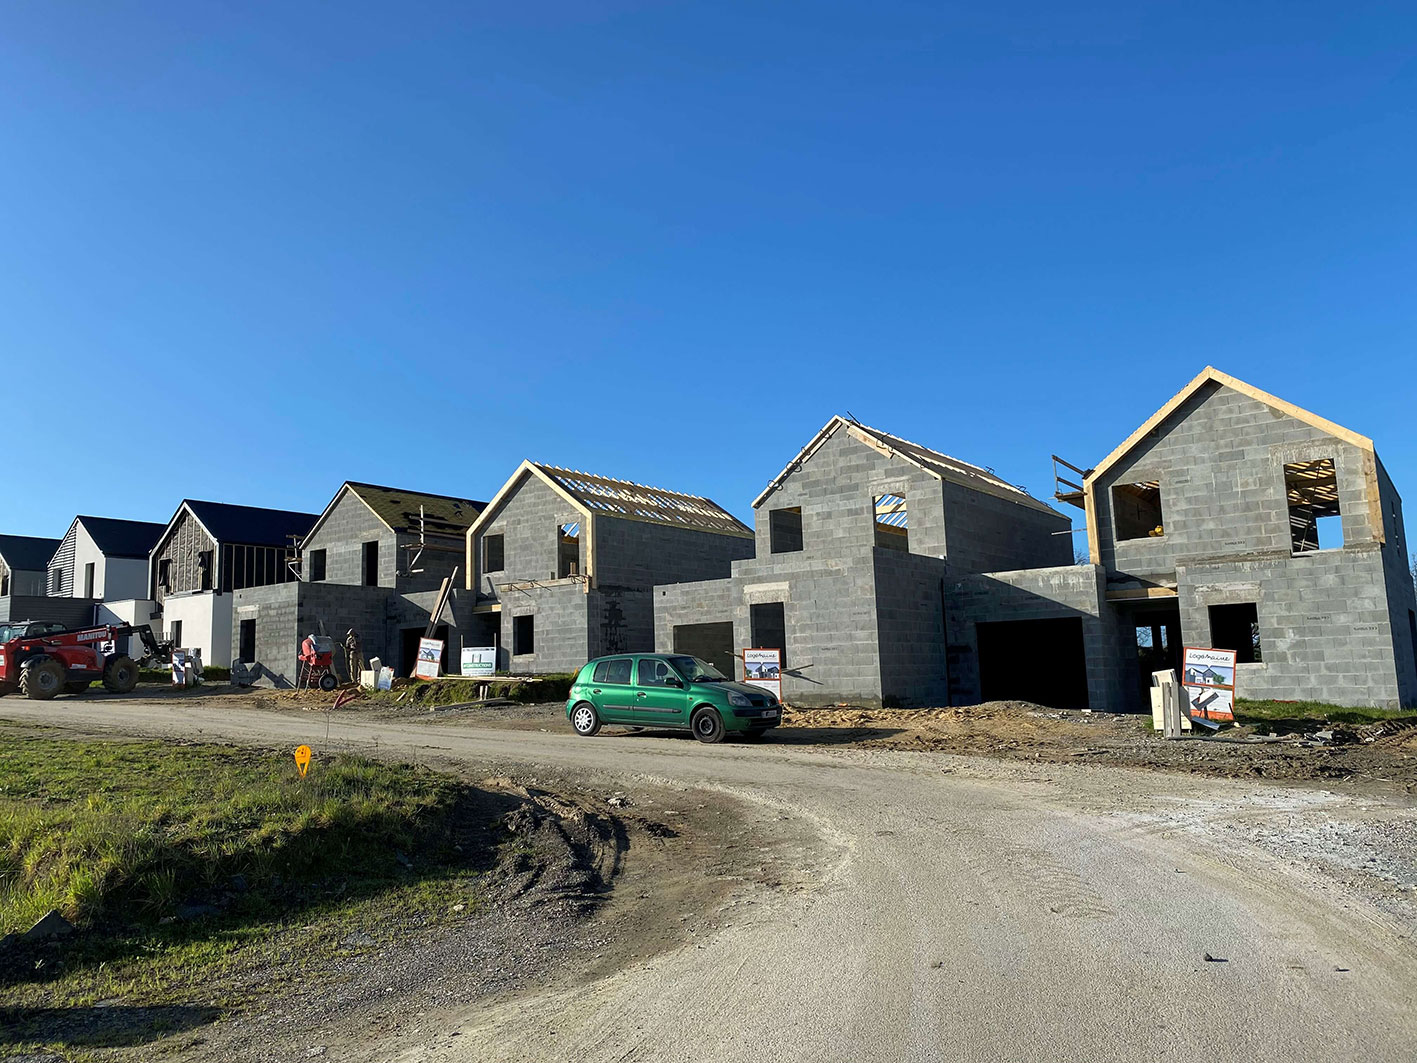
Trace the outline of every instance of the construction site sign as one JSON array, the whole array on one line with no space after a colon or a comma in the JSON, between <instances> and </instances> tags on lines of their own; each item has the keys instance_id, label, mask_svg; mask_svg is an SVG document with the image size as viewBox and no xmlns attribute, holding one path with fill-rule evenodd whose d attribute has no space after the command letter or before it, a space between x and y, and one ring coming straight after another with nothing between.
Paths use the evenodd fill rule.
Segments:
<instances>
[{"instance_id":1,"label":"construction site sign","mask_svg":"<svg viewBox=\"0 0 1417 1063\"><path fill-rule=\"evenodd\" d=\"M1235 677L1238 651L1212 648L1186 647L1183 652L1182 671L1182 683L1186 696L1182 709L1192 722L1217 730L1221 723L1234 723Z\"/></svg>"},{"instance_id":2,"label":"construction site sign","mask_svg":"<svg viewBox=\"0 0 1417 1063\"><path fill-rule=\"evenodd\" d=\"M306 776L312 755L312 751L308 745L301 745L294 751L294 757L301 779Z\"/></svg>"},{"instance_id":3,"label":"construction site sign","mask_svg":"<svg viewBox=\"0 0 1417 1063\"><path fill-rule=\"evenodd\" d=\"M444 644L444 640L425 638L420 638L418 654L414 670L414 676L419 679L432 680L439 677Z\"/></svg>"},{"instance_id":4,"label":"construction site sign","mask_svg":"<svg viewBox=\"0 0 1417 1063\"><path fill-rule=\"evenodd\" d=\"M461 651L461 675L465 677L490 677L495 675L496 665L496 647L468 647L464 646Z\"/></svg>"},{"instance_id":5,"label":"construction site sign","mask_svg":"<svg viewBox=\"0 0 1417 1063\"><path fill-rule=\"evenodd\" d=\"M744 672L744 680L747 684L762 687L769 690L781 701L781 650L769 648L752 648L743 650Z\"/></svg>"}]
</instances>

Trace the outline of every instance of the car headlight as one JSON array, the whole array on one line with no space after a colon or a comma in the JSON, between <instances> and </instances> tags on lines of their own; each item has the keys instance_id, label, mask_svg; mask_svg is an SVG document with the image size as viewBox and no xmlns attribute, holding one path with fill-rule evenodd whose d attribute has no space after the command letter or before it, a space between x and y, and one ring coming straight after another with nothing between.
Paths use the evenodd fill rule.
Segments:
<instances>
[{"instance_id":1,"label":"car headlight","mask_svg":"<svg viewBox=\"0 0 1417 1063\"><path fill-rule=\"evenodd\" d=\"M727 693L729 704L736 707L748 707L751 703L747 696L735 691L730 691Z\"/></svg>"}]
</instances>

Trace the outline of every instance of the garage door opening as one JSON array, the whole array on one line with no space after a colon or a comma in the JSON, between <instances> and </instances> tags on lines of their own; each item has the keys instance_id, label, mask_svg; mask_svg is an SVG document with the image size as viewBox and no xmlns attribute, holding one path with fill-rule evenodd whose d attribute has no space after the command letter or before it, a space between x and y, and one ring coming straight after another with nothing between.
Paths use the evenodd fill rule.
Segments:
<instances>
[{"instance_id":1,"label":"garage door opening","mask_svg":"<svg viewBox=\"0 0 1417 1063\"><path fill-rule=\"evenodd\" d=\"M1079 709L1089 707L1086 674L1082 618L1052 619L983 623L976 624L982 697L985 701L1020 700L1056 708Z\"/></svg>"},{"instance_id":2,"label":"garage door opening","mask_svg":"<svg viewBox=\"0 0 1417 1063\"><path fill-rule=\"evenodd\" d=\"M673 652L697 657L714 665L726 676L736 677L735 662L736 652L733 623L729 622L680 625L673 627Z\"/></svg>"}]
</instances>

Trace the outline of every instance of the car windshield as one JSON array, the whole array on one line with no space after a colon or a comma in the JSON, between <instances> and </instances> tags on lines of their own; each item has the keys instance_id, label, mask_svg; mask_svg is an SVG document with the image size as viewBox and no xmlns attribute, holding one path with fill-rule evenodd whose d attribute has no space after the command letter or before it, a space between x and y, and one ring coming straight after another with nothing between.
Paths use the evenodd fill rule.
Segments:
<instances>
[{"instance_id":1,"label":"car windshield","mask_svg":"<svg viewBox=\"0 0 1417 1063\"><path fill-rule=\"evenodd\" d=\"M689 656L677 656L669 659L672 666L684 677L687 682L706 682L727 681L727 677L722 674L715 666L698 658Z\"/></svg>"}]
</instances>

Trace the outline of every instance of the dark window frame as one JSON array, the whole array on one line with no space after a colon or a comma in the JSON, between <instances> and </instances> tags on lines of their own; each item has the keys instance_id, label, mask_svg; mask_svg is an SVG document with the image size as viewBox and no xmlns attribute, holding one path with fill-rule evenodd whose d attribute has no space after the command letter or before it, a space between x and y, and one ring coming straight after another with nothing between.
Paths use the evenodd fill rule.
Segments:
<instances>
[{"instance_id":1,"label":"dark window frame","mask_svg":"<svg viewBox=\"0 0 1417 1063\"><path fill-rule=\"evenodd\" d=\"M535 655L535 614L524 614L512 617L512 656L518 656Z\"/></svg>"},{"instance_id":2,"label":"dark window frame","mask_svg":"<svg viewBox=\"0 0 1417 1063\"><path fill-rule=\"evenodd\" d=\"M327 549L322 548L310 551L310 569L308 577L308 582L324 582L327 578Z\"/></svg>"},{"instance_id":3,"label":"dark window frame","mask_svg":"<svg viewBox=\"0 0 1417 1063\"><path fill-rule=\"evenodd\" d=\"M631 686L634 672L634 661L628 657L617 657L604 660L598 663L592 677L592 682L601 685ZM611 677L610 672L611 668L617 668L624 664L624 679Z\"/></svg>"}]
</instances>

